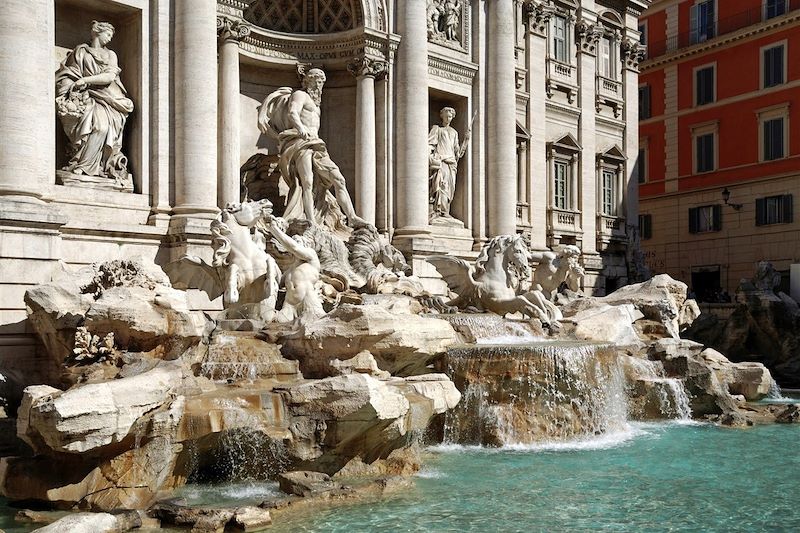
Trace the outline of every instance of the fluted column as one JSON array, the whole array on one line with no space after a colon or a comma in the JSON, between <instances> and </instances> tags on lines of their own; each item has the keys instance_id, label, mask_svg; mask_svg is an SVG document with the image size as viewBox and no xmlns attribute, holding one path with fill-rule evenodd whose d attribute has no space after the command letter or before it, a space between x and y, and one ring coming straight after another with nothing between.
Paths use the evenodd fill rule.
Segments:
<instances>
[{"instance_id":1,"label":"fluted column","mask_svg":"<svg viewBox=\"0 0 800 533\"><path fill-rule=\"evenodd\" d=\"M414 233L425 229L428 224L428 70L427 60L428 50L426 14L427 0L406 0L398 3L398 22L399 32L403 37L397 53L397 85L396 106L397 128L396 132L397 188L396 196L398 233Z\"/></svg>"},{"instance_id":2,"label":"fluted column","mask_svg":"<svg viewBox=\"0 0 800 533\"><path fill-rule=\"evenodd\" d=\"M39 197L51 178L55 176L54 100L55 96L53 52L54 32L54 10L51 0L6 0L2 7L3 13L0 17L0 40L4 49L0 54L0 130L3 136L0 142L0 196L5 195L18 197L32 201Z\"/></svg>"},{"instance_id":3,"label":"fluted column","mask_svg":"<svg viewBox=\"0 0 800 533\"><path fill-rule=\"evenodd\" d=\"M175 64L174 70L175 104L174 122L175 192L176 199L173 211L176 215L189 217L208 218L217 212L217 59L216 0L175 0L174 50Z\"/></svg>"},{"instance_id":4,"label":"fluted column","mask_svg":"<svg viewBox=\"0 0 800 533\"><path fill-rule=\"evenodd\" d=\"M647 49L635 39L627 37L622 42L621 50L623 57L623 78L625 130L624 150L628 161L620 191L625 194L623 206L625 212L620 212L619 216L625 216L627 226L638 226L639 200L639 187L638 180L639 168L644 162L638 160L639 145L638 114L638 88L639 62Z\"/></svg>"},{"instance_id":5,"label":"fluted column","mask_svg":"<svg viewBox=\"0 0 800 533\"><path fill-rule=\"evenodd\" d=\"M221 208L230 203L234 203L240 201L240 103L239 40L249 35L250 29L247 25L220 15L217 19L217 30L219 34L219 105L218 123L219 148L217 204Z\"/></svg>"},{"instance_id":6,"label":"fluted column","mask_svg":"<svg viewBox=\"0 0 800 533\"><path fill-rule=\"evenodd\" d=\"M375 79L385 75L387 66L385 62L379 61L364 57L357 57L348 63L348 70L357 78L356 125L355 207L358 215L371 224L375 225L376 215L376 148Z\"/></svg>"},{"instance_id":7,"label":"fluted column","mask_svg":"<svg viewBox=\"0 0 800 533\"><path fill-rule=\"evenodd\" d=\"M516 165L516 101L514 40L515 36L515 13L513 0L494 0L487 3L488 11L489 50L487 80L487 135L489 144L487 148L488 188L488 216L489 236L516 233L516 206L517 200Z\"/></svg>"}]
</instances>

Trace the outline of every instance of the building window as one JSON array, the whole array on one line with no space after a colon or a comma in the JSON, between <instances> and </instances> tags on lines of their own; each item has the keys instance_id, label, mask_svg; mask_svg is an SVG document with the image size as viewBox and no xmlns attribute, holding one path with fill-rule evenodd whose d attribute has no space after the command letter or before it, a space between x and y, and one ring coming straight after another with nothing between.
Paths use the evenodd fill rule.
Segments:
<instances>
[{"instance_id":1,"label":"building window","mask_svg":"<svg viewBox=\"0 0 800 533\"><path fill-rule=\"evenodd\" d=\"M640 147L638 153L637 163L636 167L637 173L637 180L639 184L646 183L647 179L647 147Z\"/></svg>"},{"instance_id":2,"label":"building window","mask_svg":"<svg viewBox=\"0 0 800 533\"><path fill-rule=\"evenodd\" d=\"M569 164L564 161L554 161L554 207L565 210L570 208L569 196L570 168Z\"/></svg>"},{"instance_id":3,"label":"building window","mask_svg":"<svg viewBox=\"0 0 800 533\"><path fill-rule=\"evenodd\" d=\"M644 22L640 22L638 26L638 30L640 34L640 44L647 46L648 42L647 29L647 23L645 20Z\"/></svg>"},{"instance_id":4,"label":"building window","mask_svg":"<svg viewBox=\"0 0 800 533\"><path fill-rule=\"evenodd\" d=\"M721 205L708 205L689 209L689 232L693 234L698 233L721 231Z\"/></svg>"},{"instance_id":5,"label":"building window","mask_svg":"<svg viewBox=\"0 0 800 533\"><path fill-rule=\"evenodd\" d=\"M762 87L765 88L773 87L785 83L786 75L786 62L785 45L783 43L762 48Z\"/></svg>"},{"instance_id":6,"label":"building window","mask_svg":"<svg viewBox=\"0 0 800 533\"><path fill-rule=\"evenodd\" d=\"M786 12L787 3L786 0L764 0L764 20L766 20L785 14Z\"/></svg>"},{"instance_id":7,"label":"building window","mask_svg":"<svg viewBox=\"0 0 800 533\"><path fill-rule=\"evenodd\" d=\"M599 61L599 74L603 77L614 80L616 79L616 73L613 43L611 37L605 36L600 39L599 46L598 63Z\"/></svg>"},{"instance_id":8,"label":"building window","mask_svg":"<svg viewBox=\"0 0 800 533\"><path fill-rule=\"evenodd\" d=\"M603 168L602 173L602 214L609 216L617 216L616 201L616 190L617 172Z\"/></svg>"},{"instance_id":9,"label":"building window","mask_svg":"<svg viewBox=\"0 0 800 533\"><path fill-rule=\"evenodd\" d=\"M786 194L756 199L756 226L783 223L791 223L793 220L793 198L791 194Z\"/></svg>"},{"instance_id":10,"label":"building window","mask_svg":"<svg viewBox=\"0 0 800 533\"><path fill-rule=\"evenodd\" d=\"M639 119L647 119L651 117L651 89L649 85L643 85L638 88L639 102Z\"/></svg>"},{"instance_id":11,"label":"building window","mask_svg":"<svg viewBox=\"0 0 800 533\"><path fill-rule=\"evenodd\" d=\"M552 16L551 31L551 44L552 48L551 53L552 57L556 60L565 63L569 63L568 56L567 25L567 19L562 16Z\"/></svg>"},{"instance_id":12,"label":"building window","mask_svg":"<svg viewBox=\"0 0 800 533\"><path fill-rule=\"evenodd\" d=\"M762 125L763 145L763 160L768 161L778 159L785 157L784 148L784 117L775 118L763 121Z\"/></svg>"},{"instance_id":13,"label":"building window","mask_svg":"<svg viewBox=\"0 0 800 533\"><path fill-rule=\"evenodd\" d=\"M639 226L640 238L643 240L648 240L652 238L652 215L648 214L640 214L638 218L639 220Z\"/></svg>"},{"instance_id":14,"label":"building window","mask_svg":"<svg viewBox=\"0 0 800 533\"><path fill-rule=\"evenodd\" d=\"M690 16L690 44L700 43L712 38L716 35L716 0L699 0L691 7Z\"/></svg>"},{"instance_id":15,"label":"building window","mask_svg":"<svg viewBox=\"0 0 800 533\"><path fill-rule=\"evenodd\" d=\"M695 105L698 106L707 104L715 101L715 65L709 65L695 69L694 73L695 85Z\"/></svg>"},{"instance_id":16,"label":"building window","mask_svg":"<svg viewBox=\"0 0 800 533\"><path fill-rule=\"evenodd\" d=\"M695 136L695 173L709 172L715 170L715 133L706 133Z\"/></svg>"}]
</instances>

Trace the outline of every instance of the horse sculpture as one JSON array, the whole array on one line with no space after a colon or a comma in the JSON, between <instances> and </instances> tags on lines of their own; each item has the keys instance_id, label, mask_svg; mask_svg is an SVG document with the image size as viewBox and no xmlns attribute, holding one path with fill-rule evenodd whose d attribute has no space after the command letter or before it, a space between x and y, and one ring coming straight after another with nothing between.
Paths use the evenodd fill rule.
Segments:
<instances>
[{"instance_id":1,"label":"horse sculpture","mask_svg":"<svg viewBox=\"0 0 800 533\"><path fill-rule=\"evenodd\" d=\"M493 238L483 247L473 267L461 259L445 256L433 256L426 259L438 269L450 289L459 295L447 305L463 308L471 307L504 315L511 313L520 313L526 316L537 318L547 325L562 318L560 311L537 290L525 292L525 286L531 275L527 246L521 236L502 235Z\"/></svg>"},{"instance_id":2,"label":"horse sculpture","mask_svg":"<svg viewBox=\"0 0 800 533\"><path fill-rule=\"evenodd\" d=\"M168 264L164 268L174 287L180 289L194 288L204 290L212 301L222 294L224 307L229 318L255 318L263 320L271 320L274 314L281 276L281 272L275 260L266 253L264 237L254 228L265 223L266 217L271 216L272 204L267 200L237 204L229 204L210 225L212 236L213 259L210 265L197 256L187 255L178 260Z\"/></svg>"},{"instance_id":3,"label":"horse sculpture","mask_svg":"<svg viewBox=\"0 0 800 533\"><path fill-rule=\"evenodd\" d=\"M544 252L540 254L532 253L530 258L539 259L538 264L533 274L533 287L542 291L548 300L552 301L563 283L570 290L576 292L580 291L581 283L585 273L583 267L578 263L582 252L577 246L567 245L557 253L551 252Z\"/></svg>"}]
</instances>

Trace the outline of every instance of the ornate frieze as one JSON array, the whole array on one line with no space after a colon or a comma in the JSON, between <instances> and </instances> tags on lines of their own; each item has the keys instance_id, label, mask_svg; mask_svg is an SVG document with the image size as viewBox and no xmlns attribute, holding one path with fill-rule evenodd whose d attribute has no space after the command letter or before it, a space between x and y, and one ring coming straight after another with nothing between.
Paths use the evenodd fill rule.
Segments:
<instances>
[{"instance_id":1,"label":"ornate frieze","mask_svg":"<svg viewBox=\"0 0 800 533\"><path fill-rule=\"evenodd\" d=\"M470 4L469 0L428 0L426 19L429 41L438 44L464 52L468 50L469 32L469 10Z\"/></svg>"},{"instance_id":2,"label":"ornate frieze","mask_svg":"<svg viewBox=\"0 0 800 533\"><path fill-rule=\"evenodd\" d=\"M605 34L605 30L602 26L583 19L581 19L575 24L576 42L578 45L580 51L591 54L596 54L597 44L600 38Z\"/></svg>"},{"instance_id":3,"label":"ornate frieze","mask_svg":"<svg viewBox=\"0 0 800 533\"><path fill-rule=\"evenodd\" d=\"M428 61L428 69L429 75L443 79L471 86L474 77L477 71L477 66L465 65L446 60L442 58L434 56L429 56Z\"/></svg>"},{"instance_id":4,"label":"ornate frieze","mask_svg":"<svg viewBox=\"0 0 800 533\"><path fill-rule=\"evenodd\" d=\"M362 56L357 56L347 63L347 68L350 73L357 78L364 77L371 77L377 79L383 78L388 72L388 65L386 61L377 60Z\"/></svg>"},{"instance_id":5,"label":"ornate frieze","mask_svg":"<svg viewBox=\"0 0 800 533\"><path fill-rule=\"evenodd\" d=\"M251 30L250 26L243 22L238 20L223 16L217 16L217 31L220 41L227 41L231 40L236 41L240 41L244 38L250 35Z\"/></svg>"}]
</instances>

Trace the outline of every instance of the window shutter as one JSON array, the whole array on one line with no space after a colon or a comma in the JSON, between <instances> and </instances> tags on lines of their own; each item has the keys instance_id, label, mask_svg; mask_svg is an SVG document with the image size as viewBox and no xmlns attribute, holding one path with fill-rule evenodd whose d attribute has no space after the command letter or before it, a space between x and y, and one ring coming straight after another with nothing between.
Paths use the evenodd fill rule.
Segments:
<instances>
[{"instance_id":1,"label":"window shutter","mask_svg":"<svg viewBox=\"0 0 800 533\"><path fill-rule=\"evenodd\" d=\"M721 231L722 227L721 226L721 206L719 205L712 206L713 228L714 231Z\"/></svg>"},{"instance_id":2,"label":"window shutter","mask_svg":"<svg viewBox=\"0 0 800 533\"><path fill-rule=\"evenodd\" d=\"M766 198L757 198L756 201L756 226L760 226L766 223Z\"/></svg>"},{"instance_id":3,"label":"window shutter","mask_svg":"<svg viewBox=\"0 0 800 533\"><path fill-rule=\"evenodd\" d=\"M699 212L698 208L689 208L689 233L693 234L698 232L698 216Z\"/></svg>"},{"instance_id":4,"label":"window shutter","mask_svg":"<svg viewBox=\"0 0 800 533\"><path fill-rule=\"evenodd\" d=\"M793 197L790 193L782 196L783 204L783 218L782 222L789 223L793 222Z\"/></svg>"},{"instance_id":5,"label":"window shutter","mask_svg":"<svg viewBox=\"0 0 800 533\"><path fill-rule=\"evenodd\" d=\"M648 239L652 238L652 215L647 214L643 216L642 224L642 228L640 228L641 234L643 239Z\"/></svg>"},{"instance_id":6,"label":"window shutter","mask_svg":"<svg viewBox=\"0 0 800 533\"><path fill-rule=\"evenodd\" d=\"M698 22L698 5L692 5L690 11L690 44L694 44L698 42L699 38L698 37L699 33Z\"/></svg>"}]
</instances>

